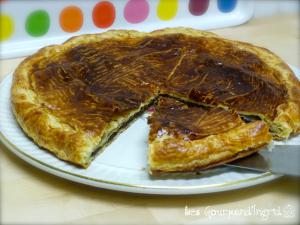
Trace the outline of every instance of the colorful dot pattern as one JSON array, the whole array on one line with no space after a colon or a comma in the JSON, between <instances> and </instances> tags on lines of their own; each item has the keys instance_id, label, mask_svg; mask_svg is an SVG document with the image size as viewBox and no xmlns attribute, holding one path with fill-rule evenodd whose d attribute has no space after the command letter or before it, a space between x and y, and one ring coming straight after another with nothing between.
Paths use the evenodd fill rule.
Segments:
<instances>
[{"instance_id":1,"label":"colorful dot pattern","mask_svg":"<svg viewBox=\"0 0 300 225\"><path fill-rule=\"evenodd\" d=\"M4 14L1 14L0 17L0 29L1 27L0 36L0 41L3 41L9 39L12 35L14 31L14 22L12 18L8 15Z\"/></svg>"},{"instance_id":2,"label":"colorful dot pattern","mask_svg":"<svg viewBox=\"0 0 300 225\"><path fill-rule=\"evenodd\" d=\"M198 16L203 14L207 11L209 4L209 0L190 0L189 3L189 10L192 15Z\"/></svg>"},{"instance_id":3,"label":"colorful dot pattern","mask_svg":"<svg viewBox=\"0 0 300 225\"><path fill-rule=\"evenodd\" d=\"M115 8L113 4L111 2L107 1L103 1L96 4L93 10L92 16L94 24L99 28L106 28L110 27L114 23L115 17Z\"/></svg>"},{"instance_id":4,"label":"colorful dot pattern","mask_svg":"<svg viewBox=\"0 0 300 225\"><path fill-rule=\"evenodd\" d=\"M62 31L69 33L80 31L84 25L84 20L90 17L95 27L102 29L110 28L115 23L116 15L123 15L125 21L131 24L136 24L141 23L146 20L149 16L151 8L149 4L153 0L127 0L123 9L118 8L114 5L118 1L109 1L103 0L95 3L92 7L92 12L85 15L78 5L77 7L74 0L74 5L65 6L59 13L58 21ZM51 25L51 18L45 9L40 9L28 13L24 22L25 32L30 36L35 37L39 37L47 34ZM176 17L183 1L177 0L158 0L155 4L156 13L156 17L160 20L165 21L170 21ZM0 12L0 23L1 27L0 34L0 41L4 41L9 39L14 35L16 27L15 28L14 18L10 15ZM196 16L200 16L206 13L209 7L211 0L188 0L188 10L191 15ZM217 0L217 4L218 10L222 13L228 13L233 11L236 7L238 0ZM0 0L0 4L8 3L9 1ZM124 10L122 12L117 14L117 10Z\"/></svg>"},{"instance_id":5,"label":"colorful dot pattern","mask_svg":"<svg viewBox=\"0 0 300 225\"><path fill-rule=\"evenodd\" d=\"M83 24L83 14L80 8L79 8L75 6L68 6L61 11L59 20L61 28L66 32L74 32L79 31Z\"/></svg>"},{"instance_id":6,"label":"colorful dot pattern","mask_svg":"<svg viewBox=\"0 0 300 225\"><path fill-rule=\"evenodd\" d=\"M160 0L158 4L157 10L157 14L160 19L163 20L169 20L173 19L176 15L178 10L178 0Z\"/></svg>"},{"instance_id":7,"label":"colorful dot pattern","mask_svg":"<svg viewBox=\"0 0 300 225\"><path fill-rule=\"evenodd\" d=\"M145 0L129 0L126 5L124 11L124 18L130 23L134 23L132 24L143 22L147 17L149 13L149 5L147 1Z\"/></svg>"},{"instance_id":8,"label":"colorful dot pattern","mask_svg":"<svg viewBox=\"0 0 300 225\"><path fill-rule=\"evenodd\" d=\"M37 37L45 35L48 31L50 26L50 20L49 15L46 11L42 10L37 10L31 13L30 13L26 20L25 27L28 34L34 37Z\"/></svg>"},{"instance_id":9,"label":"colorful dot pattern","mask_svg":"<svg viewBox=\"0 0 300 225\"><path fill-rule=\"evenodd\" d=\"M230 12L236 7L237 1L238 0L218 0L217 3L218 7L220 11L226 13Z\"/></svg>"}]
</instances>

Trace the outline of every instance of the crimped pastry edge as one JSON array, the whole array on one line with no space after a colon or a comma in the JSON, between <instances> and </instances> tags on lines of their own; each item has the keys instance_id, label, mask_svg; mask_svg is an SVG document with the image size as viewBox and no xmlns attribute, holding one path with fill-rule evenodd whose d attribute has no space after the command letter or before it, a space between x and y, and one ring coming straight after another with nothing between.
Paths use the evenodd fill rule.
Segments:
<instances>
[{"instance_id":1,"label":"crimped pastry edge","mask_svg":"<svg viewBox=\"0 0 300 225\"><path fill-rule=\"evenodd\" d=\"M175 137L167 133L159 137L157 136L154 140L150 142L148 160L148 164L150 168L150 174L158 174L178 172L195 172L223 164L248 155L260 150L262 146L268 145L272 138L268 130L268 125L262 121L255 121L247 124L243 124L237 127L220 134L211 135L199 140L187 140L183 137ZM173 142L181 147L175 149L173 146L166 145L165 140ZM189 154L183 158L187 160L178 163L178 159L185 154ZM191 146L191 152L185 152L186 146ZM249 137L249 139L244 139Z\"/></svg>"}]
</instances>

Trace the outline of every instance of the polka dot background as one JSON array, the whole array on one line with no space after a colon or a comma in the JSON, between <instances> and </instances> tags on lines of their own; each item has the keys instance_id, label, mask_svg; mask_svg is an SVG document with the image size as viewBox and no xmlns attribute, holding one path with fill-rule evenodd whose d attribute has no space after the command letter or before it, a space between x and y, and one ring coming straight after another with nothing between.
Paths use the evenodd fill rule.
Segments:
<instances>
[{"instance_id":1,"label":"polka dot background","mask_svg":"<svg viewBox=\"0 0 300 225\"><path fill-rule=\"evenodd\" d=\"M118 21L123 21L130 24L138 24L148 20L150 13L152 13L151 19L156 17L158 20L165 21L170 21L176 18L180 7L182 7L184 2L184 7L187 7L190 15L195 16L201 16L206 13L212 0L189 0L183 1L179 0L159 0L155 1L149 0L126 0L122 8L117 5L119 0L112 1L110 0L100 0L98 1L89 1L89 4L92 4L89 13L86 9L81 8L82 4L76 4L78 1L68 1L72 4L60 8L58 13L59 17L57 19L50 15L52 9L43 8L30 11L25 11L26 15L23 23L25 28L20 27L20 21L16 22L16 13L14 17L8 13L0 12L0 23L1 27L0 32L0 41L4 41L8 40L18 33L17 31L24 29L27 35L33 37L41 37L48 34L50 26L56 26L57 20L60 28L58 30L69 33L81 31L86 19L91 21L94 26L93 28L104 29L113 28L117 16L119 16ZM238 0L217 0L216 3L220 13L224 14L232 12L236 7ZM4 0L0 0L0 6L8 4L13 1ZM88 26L92 23L87 22ZM53 27L52 31L57 29Z\"/></svg>"}]
</instances>

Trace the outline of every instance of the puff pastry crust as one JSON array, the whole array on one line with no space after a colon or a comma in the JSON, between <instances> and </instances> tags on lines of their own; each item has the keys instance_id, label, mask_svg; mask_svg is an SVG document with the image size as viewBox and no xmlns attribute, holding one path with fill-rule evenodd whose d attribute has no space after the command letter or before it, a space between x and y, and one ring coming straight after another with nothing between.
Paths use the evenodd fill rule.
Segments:
<instances>
[{"instance_id":1,"label":"puff pastry crust","mask_svg":"<svg viewBox=\"0 0 300 225\"><path fill-rule=\"evenodd\" d=\"M147 33L134 31L114 30L99 34L81 35L70 39L63 44L45 47L23 61L15 71L11 93L12 108L18 122L27 135L40 146L52 152L58 157L86 168L95 156L97 149L101 148L129 121L161 94L173 96L202 105L218 106L227 109L231 108L242 114L258 116L269 125L274 138L283 139L300 132L300 84L294 74L281 59L266 49L238 41L227 40L212 33L186 28L170 28ZM256 121L255 126L266 127L264 123ZM247 124L242 129L256 129Z\"/></svg>"}]
</instances>

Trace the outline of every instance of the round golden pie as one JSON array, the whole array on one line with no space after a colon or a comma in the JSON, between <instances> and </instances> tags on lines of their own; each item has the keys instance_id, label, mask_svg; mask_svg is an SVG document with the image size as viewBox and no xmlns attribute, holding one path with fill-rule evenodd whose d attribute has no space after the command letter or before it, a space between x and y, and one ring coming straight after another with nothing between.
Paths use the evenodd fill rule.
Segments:
<instances>
[{"instance_id":1,"label":"round golden pie","mask_svg":"<svg viewBox=\"0 0 300 225\"><path fill-rule=\"evenodd\" d=\"M74 37L62 44L45 47L23 61L15 72L11 92L12 109L18 122L27 135L40 146L52 152L59 158L84 167L88 166L99 151L132 120L156 101L159 96L168 96L205 107L217 107L244 116L250 116L261 121L254 123L260 127L268 127L274 139L285 139L300 132L300 83L286 64L269 50L246 43L224 39L212 33L185 28L170 28L147 33L124 30L114 30L99 34L90 34ZM227 139L226 132L210 134L211 136L225 134L221 137ZM265 144L271 140L266 133ZM208 120L213 124L217 122L213 118ZM250 146L242 146L246 149Z\"/></svg>"}]
</instances>

